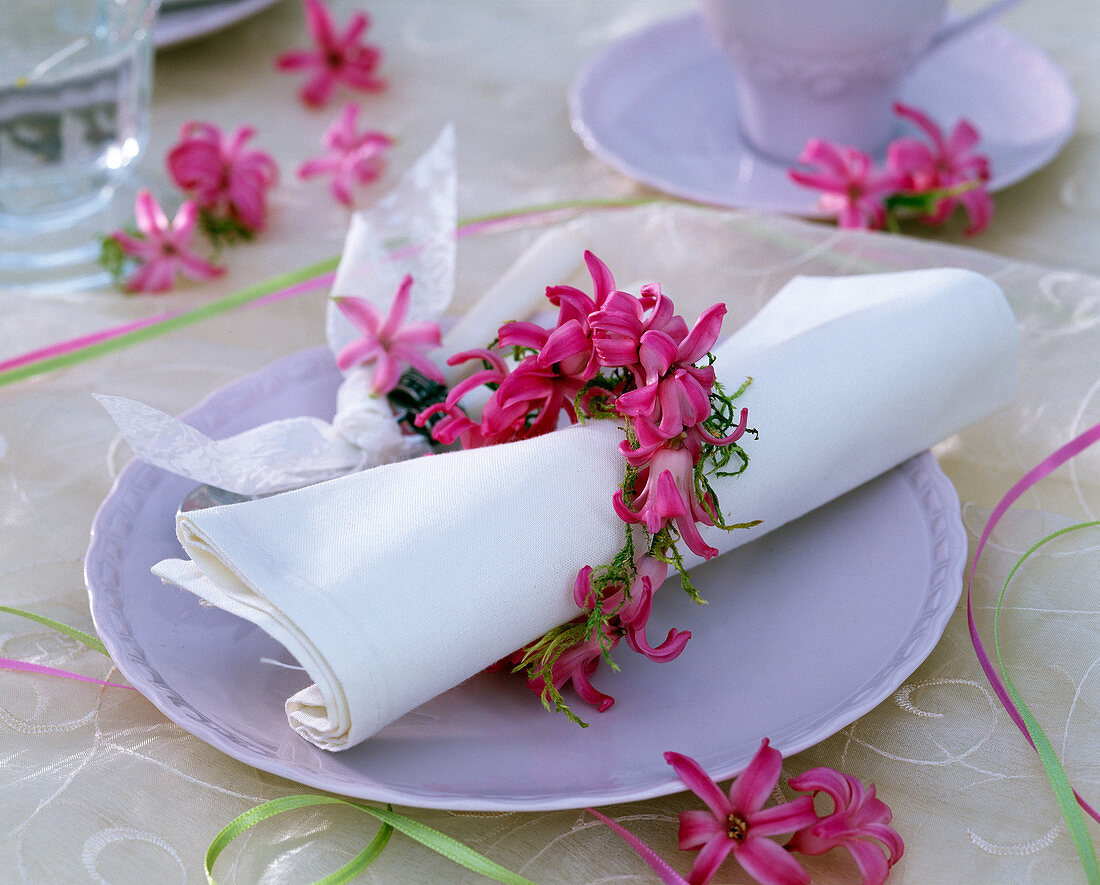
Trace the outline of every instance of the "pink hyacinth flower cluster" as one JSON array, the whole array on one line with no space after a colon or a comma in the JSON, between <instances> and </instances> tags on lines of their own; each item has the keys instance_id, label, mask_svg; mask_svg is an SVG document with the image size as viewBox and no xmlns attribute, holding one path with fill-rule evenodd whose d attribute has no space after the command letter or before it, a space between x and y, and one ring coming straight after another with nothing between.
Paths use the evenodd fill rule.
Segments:
<instances>
[{"instance_id":1,"label":"pink hyacinth flower cluster","mask_svg":"<svg viewBox=\"0 0 1100 885\"><path fill-rule=\"evenodd\" d=\"M320 107L329 101L340 83L360 91L374 92L385 88L386 83L374 73L382 58L381 50L364 42L362 37L371 25L366 13L354 13L343 32L339 29L329 8L320 0L302 0L306 24L314 43L314 49L285 52L276 59L276 67L283 72L305 71L312 74L300 92L300 98L307 106Z\"/></svg>"},{"instance_id":2,"label":"pink hyacinth flower cluster","mask_svg":"<svg viewBox=\"0 0 1100 885\"><path fill-rule=\"evenodd\" d=\"M726 306L712 306L691 329L656 285L644 286L638 296L617 289L611 272L599 258L587 251L583 256L593 284L592 294L566 285L548 287L545 295L558 310L556 325L549 329L531 322L511 322L499 328L497 348L466 351L450 357L451 365L480 360L484 367L454 386L444 401L425 409L415 421L422 426L435 417L431 435L439 442L471 448L531 438L555 430L563 415L571 422L578 421L578 410L620 416L633 430L620 448L634 475L630 487L615 494L611 507L628 524L642 524L653 539L651 552L661 554L681 539L698 555L711 558L718 552L703 540L697 525L713 525L716 503L707 492L700 495L695 477L697 464L708 447L732 445L746 430L747 410L741 412L740 423L729 436L717 437L707 430L716 373L710 365L698 366L717 341ZM629 576L595 588L592 567L580 570L574 596L579 609L604 615L588 635L556 657L549 672L529 674L528 686L543 696L550 682L555 693L569 683L581 698L603 712L614 700L590 684L601 657L624 640L630 648L656 661L670 661L681 652L691 633L672 630L661 644L653 648L645 637L652 596L667 576L668 564L645 552L633 560ZM477 421L462 411L461 402L471 391L487 384L493 390ZM512 367L501 352L513 348L525 355ZM530 647L517 651L508 661L516 666L529 658Z\"/></svg>"},{"instance_id":3,"label":"pink hyacinth flower cluster","mask_svg":"<svg viewBox=\"0 0 1100 885\"><path fill-rule=\"evenodd\" d=\"M242 126L230 137L214 125L190 120L182 126L178 142L170 150L166 159L167 169L174 183L198 204L199 208L215 218L231 222L247 233L259 232L265 226L267 213L266 200L267 192L278 180L278 170L274 159L265 151L246 148L246 142L254 136L255 130L250 126Z\"/></svg>"},{"instance_id":4,"label":"pink hyacinth flower cluster","mask_svg":"<svg viewBox=\"0 0 1100 885\"><path fill-rule=\"evenodd\" d=\"M746 872L762 885L807 885L811 878L793 854L820 855L839 847L850 851L864 885L881 885L905 851L902 838L890 825L893 816L889 807L875 796L874 784L867 788L856 778L822 766L788 781L792 789L805 793L823 793L832 800L832 811L819 817L810 794L765 809L765 805L780 780L782 757L765 738L743 773L733 781L726 795L694 759L669 751L664 757L681 779L707 805L707 810L689 810L680 813L679 848L700 851L687 877L690 885L706 885L731 853ZM792 834L785 845L769 837Z\"/></svg>"},{"instance_id":5,"label":"pink hyacinth flower cluster","mask_svg":"<svg viewBox=\"0 0 1100 885\"><path fill-rule=\"evenodd\" d=\"M789 177L799 184L822 191L818 203L819 209L835 217L842 228L882 229L888 225L894 205L912 205L912 198L924 196L931 202L928 211L916 210L916 218L928 224L944 224L959 205L968 213L969 223L964 232L971 236L985 229L993 215L993 201L986 187L991 177L989 159L975 150L981 136L970 121L960 119L947 136L936 123L920 110L898 102L894 106L895 114L913 124L925 138L902 136L889 143L884 166L878 167L867 153L854 147L838 145L823 139L810 139L798 160L808 168L789 170Z\"/></svg>"},{"instance_id":6,"label":"pink hyacinth flower cluster","mask_svg":"<svg viewBox=\"0 0 1100 885\"><path fill-rule=\"evenodd\" d=\"M125 281L125 288L131 292L156 293L168 291L173 287L179 275L198 281L214 279L224 273L224 268L208 261L195 252L193 243L195 235L199 209L194 201L184 201L171 221L152 193L144 189L138 192L135 202L136 235L120 229L113 232L108 238L117 244L123 255L133 260L138 266Z\"/></svg>"}]
</instances>

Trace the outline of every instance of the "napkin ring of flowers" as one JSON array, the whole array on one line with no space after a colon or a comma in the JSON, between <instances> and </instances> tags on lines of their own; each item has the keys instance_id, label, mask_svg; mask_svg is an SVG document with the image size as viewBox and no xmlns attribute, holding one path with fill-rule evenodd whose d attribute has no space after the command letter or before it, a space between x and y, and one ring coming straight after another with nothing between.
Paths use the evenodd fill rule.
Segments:
<instances>
[{"instance_id":1,"label":"napkin ring of flowers","mask_svg":"<svg viewBox=\"0 0 1100 885\"><path fill-rule=\"evenodd\" d=\"M604 712L614 701L589 681L602 659L615 667L609 653L621 642L654 661L670 661L678 656L692 634L674 629L654 648L645 637L654 592L674 567L686 592L702 603L685 567L680 544L707 560L719 554L700 537L698 523L730 530L752 527L758 522L727 523L709 477L738 475L748 467L748 457L738 442L748 431L748 409L736 409L735 400L750 382L730 393L716 382L710 351L718 337L726 307L719 303L705 310L691 329L658 285L644 285L637 296L616 288L610 269L590 251L583 257L593 282L593 295L566 284L547 287L546 297L559 311L553 329L526 320L505 323L490 347L456 353L447 360L450 365L479 361L482 367L455 386L443 401L426 407L415 419L420 427L435 419L430 433L437 442L470 448L512 442L554 431L563 413L571 423L597 419L618 421L626 436L620 445L625 467L623 484L608 503L625 525L623 546L610 562L584 566L575 578L574 601L583 614L541 636L496 665L527 673L528 686L539 694L545 706L585 725L565 702L561 690L568 682L583 700ZM460 408L464 397L483 385L491 392L476 421ZM367 307L339 302L347 313Z\"/></svg>"}]
</instances>

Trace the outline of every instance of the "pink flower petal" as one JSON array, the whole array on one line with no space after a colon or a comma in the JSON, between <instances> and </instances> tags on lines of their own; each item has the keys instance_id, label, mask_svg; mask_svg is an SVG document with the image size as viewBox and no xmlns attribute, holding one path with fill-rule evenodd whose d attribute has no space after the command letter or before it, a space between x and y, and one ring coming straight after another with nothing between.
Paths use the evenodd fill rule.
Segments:
<instances>
[{"instance_id":1,"label":"pink flower petal","mask_svg":"<svg viewBox=\"0 0 1100 885\"><path fill-rule=\"evenodd\" d=\"M746 768L731 786L729 800L732 808L745 815L758 811L768 799L778 782L782 764L782 755L769 745L768 739L764 737L758 750L751 759Z\"/></svg>"},{"instance_id":2,"label":"pink flower petal","mask_svg":"<svg viewBox=\"0 0 1100 885\"><path fill-rule=\"evenodd\" d=\"M591 349L590 339L578 321L571 320L554 329L546 340L538 357L538 365L547 367L581 353L589 353Z\"/></svg>"},{"instance_id":3,"label":"pink flower petal","mask_svg":"<svg viewBox=\"0 0 1100 885\"><path fill-rule=\"evenodd\" d=\"M720 821L712 812L699 809L693 809L680 812L679 817L678 846L681 850L694 850L700 848L713 837L717 836L726 837L724 818Z\"/></svg>"},{"instance_id":4,"label":"pink flower petal","mask_svg":"<svg viewBox=\"0 0 1100 885\"><path fill-rule=\"evenodd\" d=\"M750 828L753 833L762 836L778 835L793 832L814 823L818 820L812 799L808 796L802 796L788 802L760 810L750 815Z\"/></svg>"},{"instance_id":5,"label":"pink flower petal","mask_svg":"<svg viewBox=\"0 0 1100 885\"><path fill-rule=\"evenodd\" d=\"M126 288L131 291L140 292L162 292L170 290L174 285L176 276L174 263L161 259L156 259L146 264L134 272L126 281Z\"/></svg>"},{"instance_id":6,"label":"pink flower petal","mask_svg":"<svg viewBox=\"0 0 1100 885\"><path fill-rule=\"evenodd\" d=\"M276 65L278 69L288 71L293 71L315 66L318 61L318 53L307 51L288 51L278 56L276 60Z\"/></svg>"},{"instance_id":7,"label":"pink flower petal","mask_svg":"<svg viewBox=\"0 0 1100 885\"><path fill-rule=\"evenodd\" d=\"M675 772L688 788L700 798L717 818L724 822L733 809L729 801L716 784L694 759L679 753L670 751L663 754L665 761L672 766Z\"/></svg>"},{"instance_id":8,"label":"pink flower petal","mask_svg":"<svg viewBox=\"0 0 1100 885\"><path fill-rule=\"evenodd\" d=\"M371 387L372 393L380 395L387 393L395 387L400 377L400 363L385 350L381 350L378 354L375 361Z\"/></svg>"},{"instance_id":9,"label":"pink flower petal","mask_svg":"<svg viewBox=\"0 0 1100 885\"><path fill-rule=\"evenodd\" d=\"M303 0L304 11L307 27L320 47L332 47L335 43L334 24L330 13L326 6L319 0Z\"/></svg>"},{"instance_id":10,"label":"pink flower petal","mask_svg":"<svg viewBox=\"0 0 1100 885\"><path fill-rule=\"evenodd\" d=\"M168 227L168 219L151 192L146 189L140 189L135 200L135 219L137 228L148 237L157 234Z\"/></svg>"},{"instance_id":11,"label":"pink flower petal","mask_svg":"<svg viewBox=\"0 0 1100 885\"><path fill-rule=\"evenodd\" d=\"M584 254L584 260L593 281L596 308L602 306L607 297L615 288L614 278L605 263L597 257L590 251L586 250Z\"/></svg>"},{"instance_id":12,"label":"pink flower petal","mask_svg":"<svg viewBox=\"0 0 1100 885\"><path fill-rule=\"evenodd\" d=\"M370 336L378 337L382 321L380 313L372 303L362 298L345 296L334 299L339 310L359 331Z\"/></svg>"},{"instance_id":13,"label":"pink flower petal","mask_svg":"<svg viewBox=\"0 0 1100 885\"><path fill-rule=\"evenodd\" d=\"M875 843L858 840L852 840L845 843L844 847L850 852L860 872L863 885L882 885L886 882L891 864L887 860L880 848Z\"/></svg>"},{"instance_id":14,"label":"pink flower petal","mask_svg":"<svg viewBox=\"0 0 1100 885\"><path fill-rule=\"evenodd\" d=\"M688 882L692 885L705 885L711 880L733 848L735 843L723 832L710 839L703 847L696 857L688 876Z\"/></svg>"},{"instance_id":15,"label":"pink flower petal","mask_svg":"<svg viewBox=\"0 0 1100 885\"><path fill-rule=\"evenodd\" d=\"M336 358L337 367L344 371L361 364L369 362L376 358L382 350L376 340L368 339L358 339L347 344L341 349Z\"/></svg>"},{"instance_id":16,"label":"pink flower petal","mask_svg":"<svg viewBox=\"0 0 1100 885\"><path fill-rule=\"evenodd\" d=\"M445 377L433 361L412 347L401 344L391 345L390 353L399 360L406 363L426 377L444 384ZM437 344L431 346L438 346Z\"/></svg>"},{"instance_id":17,"label":"pink flower petal","mask_svg":"<svg viewBox=\"0 0 1100 885\"><path fill-rule=\"evenodd\" d=\"M181 252L177 256L181 271L191 279L198 281L206 281L219 277L225 273L225 267L217 265L203 259L192 253Z\"/></svg>"},{"instance_id":18,"label":"pink flower petal","mask_svg":"<svg viewBox=\"0 0 1100 885\"><path fill-rule=\"evenodd\" d=\"M677 357L677 343L667 334L661 331L651 330L645 332L639 340L638 357L645 373L646 383L651 384L657 382L661 376L667 372Z\"/></svg>"},{"instance_id":19,"label":"pink flower petal","mask_svg":"<svg viewBox=\"0 0 1100 885\"><path fill-rule=\"evenodd\" d=\"M413 277L409 274L405 274L391 303L390 309L385 321L378 333L384 339L391 340L403 325L406 317L411 299L411 289L413 285Z\"/></svg>"},{"instance_id":20,"label":"pink flower petal","mask_svg":"<svg viewBox=\"0 0 1100 885\"><path fill-rule=\"evenodd\" d=\"M994 203L988 192L981 188L977 188L960 195L959 202L966 208L969 218L969 224L964 230L965 235L974 235L984 230L991 221L994 210Z\"/></svg>"},{"instance_id":21,"label":"pink flower petal","mask_svg":"<svg viewBox=\"0 0 1100 885\"><path fill-rule=\"evenodd\" d=\"M937 153L944 154L945 145L941 129L929 116L916 108L896 101L893 106L894 113L901 118L909 120L925 133L936 149Z\"/></svg>"},{"instance_id":22,"label":"pink flower petal","mask_svg":"<svg viewBox=\"0 0 1100 885\"><path fill-rule=\"evenodd\" d=\"M735 855L738 861L746 871L762 885L808 885L811 881L810 876L794 857L780 845L764 837L755 838L751 836L740 845Z\"/></svg>"}]
</instances>

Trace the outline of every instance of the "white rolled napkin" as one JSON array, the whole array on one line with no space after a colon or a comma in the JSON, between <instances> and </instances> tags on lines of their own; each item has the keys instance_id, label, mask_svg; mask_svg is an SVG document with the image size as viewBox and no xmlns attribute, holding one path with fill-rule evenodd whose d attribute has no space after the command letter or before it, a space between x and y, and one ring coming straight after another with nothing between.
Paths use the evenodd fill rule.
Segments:
<instances>
[{"instance_id":1,"label":"white rolled napkin","mask_svg":"<svg viewBox=\"0 0 1100 885\"><path fill-rule=\"evenodd\" d=\"M573 582L580 567L607 563L622 545L623 529L610 504L622 481L621 432L612 421L594 421L531 440L391 464L271 498L184 514L177 519L178 536L190 560L165 560L154 567L154 574L258 625L286 646L316 683L286 701L289 722L303 737L328 750L346 749L579 612L573 601ZM1015 320L997 285L975 273L946 269L842 278L796 278L715 352L718 378L729 390L754 379L741 400L760 438L743 442L751 460L744 474L713 483L723 510L731 521L763 520L758 529L729 532L703 527L703 539L725 553L845 493L1014 400L1018 385L1018 341Z\"/></svg>"}]
</instances>

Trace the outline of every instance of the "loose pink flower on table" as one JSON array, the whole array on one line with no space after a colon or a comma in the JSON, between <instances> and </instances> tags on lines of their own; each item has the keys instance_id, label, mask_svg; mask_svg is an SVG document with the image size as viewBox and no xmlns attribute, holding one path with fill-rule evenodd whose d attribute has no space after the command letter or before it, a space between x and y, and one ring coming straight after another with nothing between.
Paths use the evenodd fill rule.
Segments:
<instances>
[{"instance_id":1,"label":"loose pink flower on table","mask_svg":"<svg viewBox=\"0 0 1100 885\"><path fill-rule=\"evenodd\" d=\"M333 175L331 187L334 197L342 203L349 206L353 203L352 186L356 184L366 184L376 179L384 169L386 153L394 142L391 137L379 131L365 130L361 133L357 131L359 109L357 105L348 103L339 116L330 126L323 137L323 144L328 152L304 162L298 169L298 177L308 179L321 175Z\"/></svg>"},{"instance_id":2,"label":"loose pink flower on table","mask_svg":"<svg viewBox=\"0 0 1100 885\"><path fill-rule=\"evenodd\" d=\"M693 759L675 752L665 752L664 757L684 783L706 804L709 810L691 810L680 813L679 849L700 851L687 877L691 885L704 885L711 880L726 857L731 853L746 871L763 885L803 885L810 882L810 876L782 845L767 837L794 832L817 822L812 799L807 795L770 808L763 807L777 785L781 770L782 756L765 738L743 773L734 780L727 796Z\"/></svg>"},{"instance_id":3,"label":"loose pink flower on table","mask_svg":"<svg viewBox=\"0 0 1100 885\"><path fill-rule=\"evenodd\" d=\"M276 62L277 68L284 71L311 71L313 75L301 90L300 97L307 105L318 107L327 103L339 82L358 90L372 92L385 88L386 82L373 73L381 61L381 50L365 43L360 39L369 27L369 17L363 13L353 15L345 31L340 33L329 10L321 0L304 0L303 5L308 29L315 43L315 49L287 52L279 56Z\"/></svg>"},{"instance_id":4,"label":"loose pink flower on table","mask_svg":"<svg viewBox=\"0 0 1100 885\"><path fill-rule=\"evenodd\" d=\"M967 210L970 222L964 233L971 235L978 233L988 225L993 213L993 201L985 186L990 178L990 166L988 158L974 150L980 140L980 133L967 119L959 120L947 136L934 121L918 109L898 102L893 107L897 115L912 122L927 136L928 143L914 137L904 136L892 142L887 151L887 165L900 179L901 189L917 193L932 190L949 189L969 184L974 186L956 196L944 196L936 205L935 211L924 219L931 224L942 224L960 204Z\"/></svg>"},{"instance_id":5,"label":"loose pink flower on table","mask_svg":"<svg viewBox=\"0 0 1100 885\"><path fill-rule=\"evenodd\" d=\"M816 137L808 142L798 160L805 165L816 167L814 171L790 170L788 174L797 183L824 191L818 202L821 210L836 215L841 228L882 228L888 219L883 200L899 190L900 178L894 171L876 169L870 156L856 148L837 145Z\"/></svg>"},{"instance_id":6,"label":"loose pink flower on table","mask_svg":"<svg viewBox=\"0 0 1100 885\"><path fill-rule=\"evenodd\" d=\"M257 232L264 227L266 219L266 192L278 179L277 165L271 155L261 150L246 149L245 144L256 132L251 126L242 126L230 137L212 124L192 121L185 123L181 129L178 143L169 151L166 161L169 173L175 183L198 203L200 208L236 221L248 232Z\"/></svg>"},{"instance_id":7,"label":"loose pink flower on table","mask_svg":"<svg viewBox=\"0 0 1100 885\"><path fill-rule=\"evenodd\" d=\"M149 191L143 189L138 193L135 203L135 219L140 236L134 236L122 230L116 230L110 236L118 245L124 255L135 260L140 266L125 282L126 290L138 292L163 292L172 289L179 274L196 281L210 280L223 274L225 269L202 258L194 252L192 246L198 218L198 205L192 201L183 202L171 222L159 204Z\"/></svg>"},{"instance_id":8,"label":"loose pink flower on table","mask_svg":"<svg viewBox=\"0 0 1100 885\"><path fill-rule=\"evenodd\" d=\"M856 778L826 767L812 769L788 781L793 789L805 792L823 792L833 800L833 812L810 825L797 831L786 848L808 855L821 855L837 847L847 848L858 866L864 885L882 885L886 880L890 869L904 854L904 845L900 836L890 825L892 813L889 807L875 796L874 784L867 788ZM888 851L889 857L884 855L879 843Z\"/></svg>"},{"instance_id":9,"label":"loose pink flower on table","mask_svg":"<svg viewBox=\"0 0 1100 885\"><path fill-rule=\"evenodd\" d=\"M340 297L335 299L338 307L361 333L362 337L347 344L337 355L337 366L344 371L354 366L374 364L372 394L386 394L395 387L406 364L418 370L427 377L442 383L444 379L439 369L419 351L441 346L441 336L438 324L430 322L405 323L414 278L406 274L394 298L388 316L383 320L377 308L367 300L353 297Z\"/></svg>"}]
</instances>

